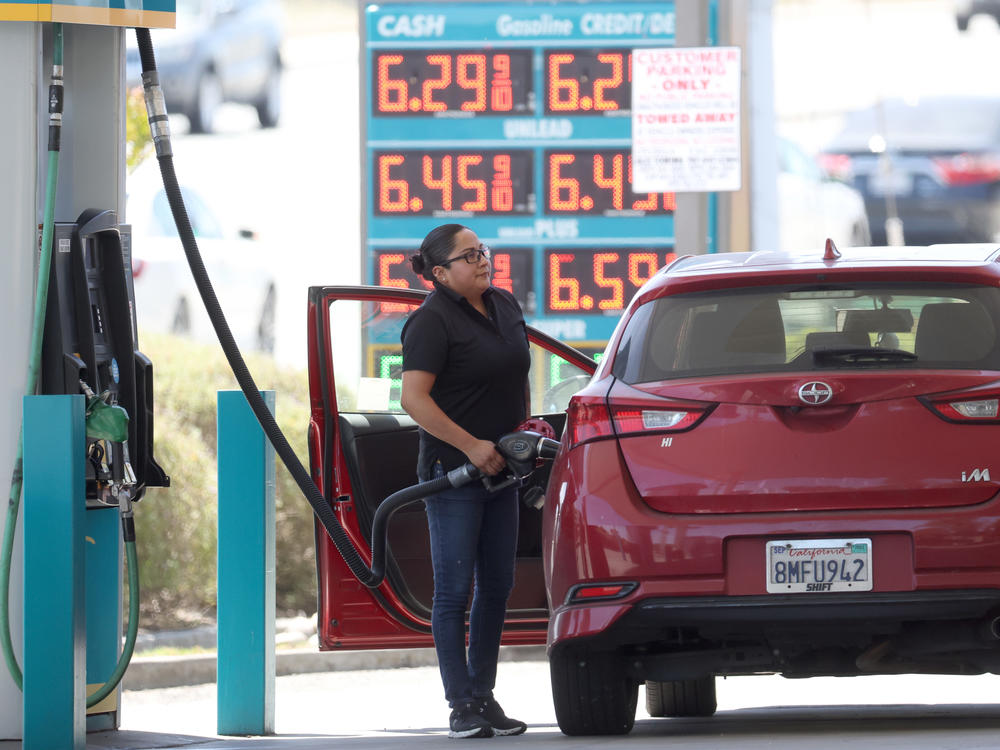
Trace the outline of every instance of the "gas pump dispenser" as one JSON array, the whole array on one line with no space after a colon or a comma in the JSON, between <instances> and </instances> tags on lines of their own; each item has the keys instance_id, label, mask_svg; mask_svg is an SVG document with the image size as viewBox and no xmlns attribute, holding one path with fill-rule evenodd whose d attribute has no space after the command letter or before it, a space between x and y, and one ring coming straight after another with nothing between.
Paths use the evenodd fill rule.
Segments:
<instances>
[{"instance_id":1,"label":"gas pump dispenser","mask_svg":"<svg viewBox=\"0 0 1000 750\"><path fill-rule=\"evenodd\" d=\"M75 223L55 223L42 355L41 387L44 394L70 394L84 392L88 397L87 484L87 506L117 505L123 492L132 501L141 499L146 487L169 487L169 478L153 458L153 397L151 361L136 349L135 309L131 273L130 227L119 225L114 211L87 209ZM127 440L116 440L113 434L127 419Z\"/></svg>"}]
</instances>

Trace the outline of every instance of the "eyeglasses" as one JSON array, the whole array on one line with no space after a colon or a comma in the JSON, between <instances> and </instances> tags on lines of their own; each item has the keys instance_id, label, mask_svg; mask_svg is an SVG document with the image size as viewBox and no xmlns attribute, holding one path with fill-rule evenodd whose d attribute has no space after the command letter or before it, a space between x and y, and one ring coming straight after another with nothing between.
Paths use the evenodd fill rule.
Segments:
<instances>
[{"instance_id":1,"label":"eyeglasses","mask_svg":"<svg viewBox=\"0 0 1000 750\"><path fill-rule=\"evenodd\" d=\"M463 254L444 261L438 264L443 267L448 268L451 263L459 260L463 260L469 264L478 264L484 258L489 261L491 254L490 248L486 244L481 244L478 249L470 250Z\"/></svg>"}]
</instances>

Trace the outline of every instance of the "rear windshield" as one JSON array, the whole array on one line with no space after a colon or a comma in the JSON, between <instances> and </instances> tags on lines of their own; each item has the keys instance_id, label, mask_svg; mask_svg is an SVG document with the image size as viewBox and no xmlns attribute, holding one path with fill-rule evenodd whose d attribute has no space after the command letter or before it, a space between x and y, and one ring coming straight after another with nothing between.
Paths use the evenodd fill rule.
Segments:
<instances>
[{"instance_id":1,"label":"rear windshield","mask_svg":"<svg viewBox=\"0 0 1000 750\"><path fill-rule=\"evenodd\" d=\"M1000 370L996 322L1000 317L1000 289L968 286L905 287L888 285L810 288L784 287L662 297L642 306L631 318L615 357L614 374L626 382L635 383L711 375L842 369L919 368L977 370Z\"/></svg>"}]
</instances>

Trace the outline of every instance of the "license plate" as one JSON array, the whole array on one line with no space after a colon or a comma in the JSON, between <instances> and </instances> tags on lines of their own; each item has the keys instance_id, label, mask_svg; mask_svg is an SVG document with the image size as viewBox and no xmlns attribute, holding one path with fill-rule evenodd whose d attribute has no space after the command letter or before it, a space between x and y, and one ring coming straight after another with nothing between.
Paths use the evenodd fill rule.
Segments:
<instances>
[{"instance_id":1,"label":"license plate","mask_svg":"<svg viewBox=\"0 0 1000 750\"><path fill-rule=\"evenodd\" d=\"M849 591L872 591L871 540L864 538L845 539L808 539L767 541L766 546L767 570L767 592L772 593L838 592Z\"/></svg>"},{"instance_id":2,"label":"license plate","mask_svg":"<svg viewBox=\"0 0 1000 750\"><path fill-rule=\"evenodd\" d=\"M907 195L912 192L914 180L912 175L905 172L893 171L888 173L876 172L870 175L868 184L870 193L881 196L892 195Z\"/></svg>"}]
</instances>

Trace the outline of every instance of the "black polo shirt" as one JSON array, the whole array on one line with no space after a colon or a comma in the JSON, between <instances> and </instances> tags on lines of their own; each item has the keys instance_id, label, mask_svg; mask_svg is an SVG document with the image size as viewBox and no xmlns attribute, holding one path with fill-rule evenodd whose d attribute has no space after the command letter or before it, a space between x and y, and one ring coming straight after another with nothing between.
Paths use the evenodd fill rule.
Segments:
<instances>
[{"instance_id":1,"label":"black polo shirt","mask_svg":"<svg viewBox=\"0 0 1000 750\"><path fill-rule=\"evenodd\" d=\"M408 318L401 333L403 369L425 371L437 375L430 395L446 415L476 438L494 441L520 423L526 415L525 392L530 359L525 323L518 303L510 292L490 286L482 295L490 318L483 317L464 297L435 282L435 289ZM421 430L418 477L426 479L435 460L440 460L446 472L469 461L465 453Z\"/></svg>"}]
</instances>

